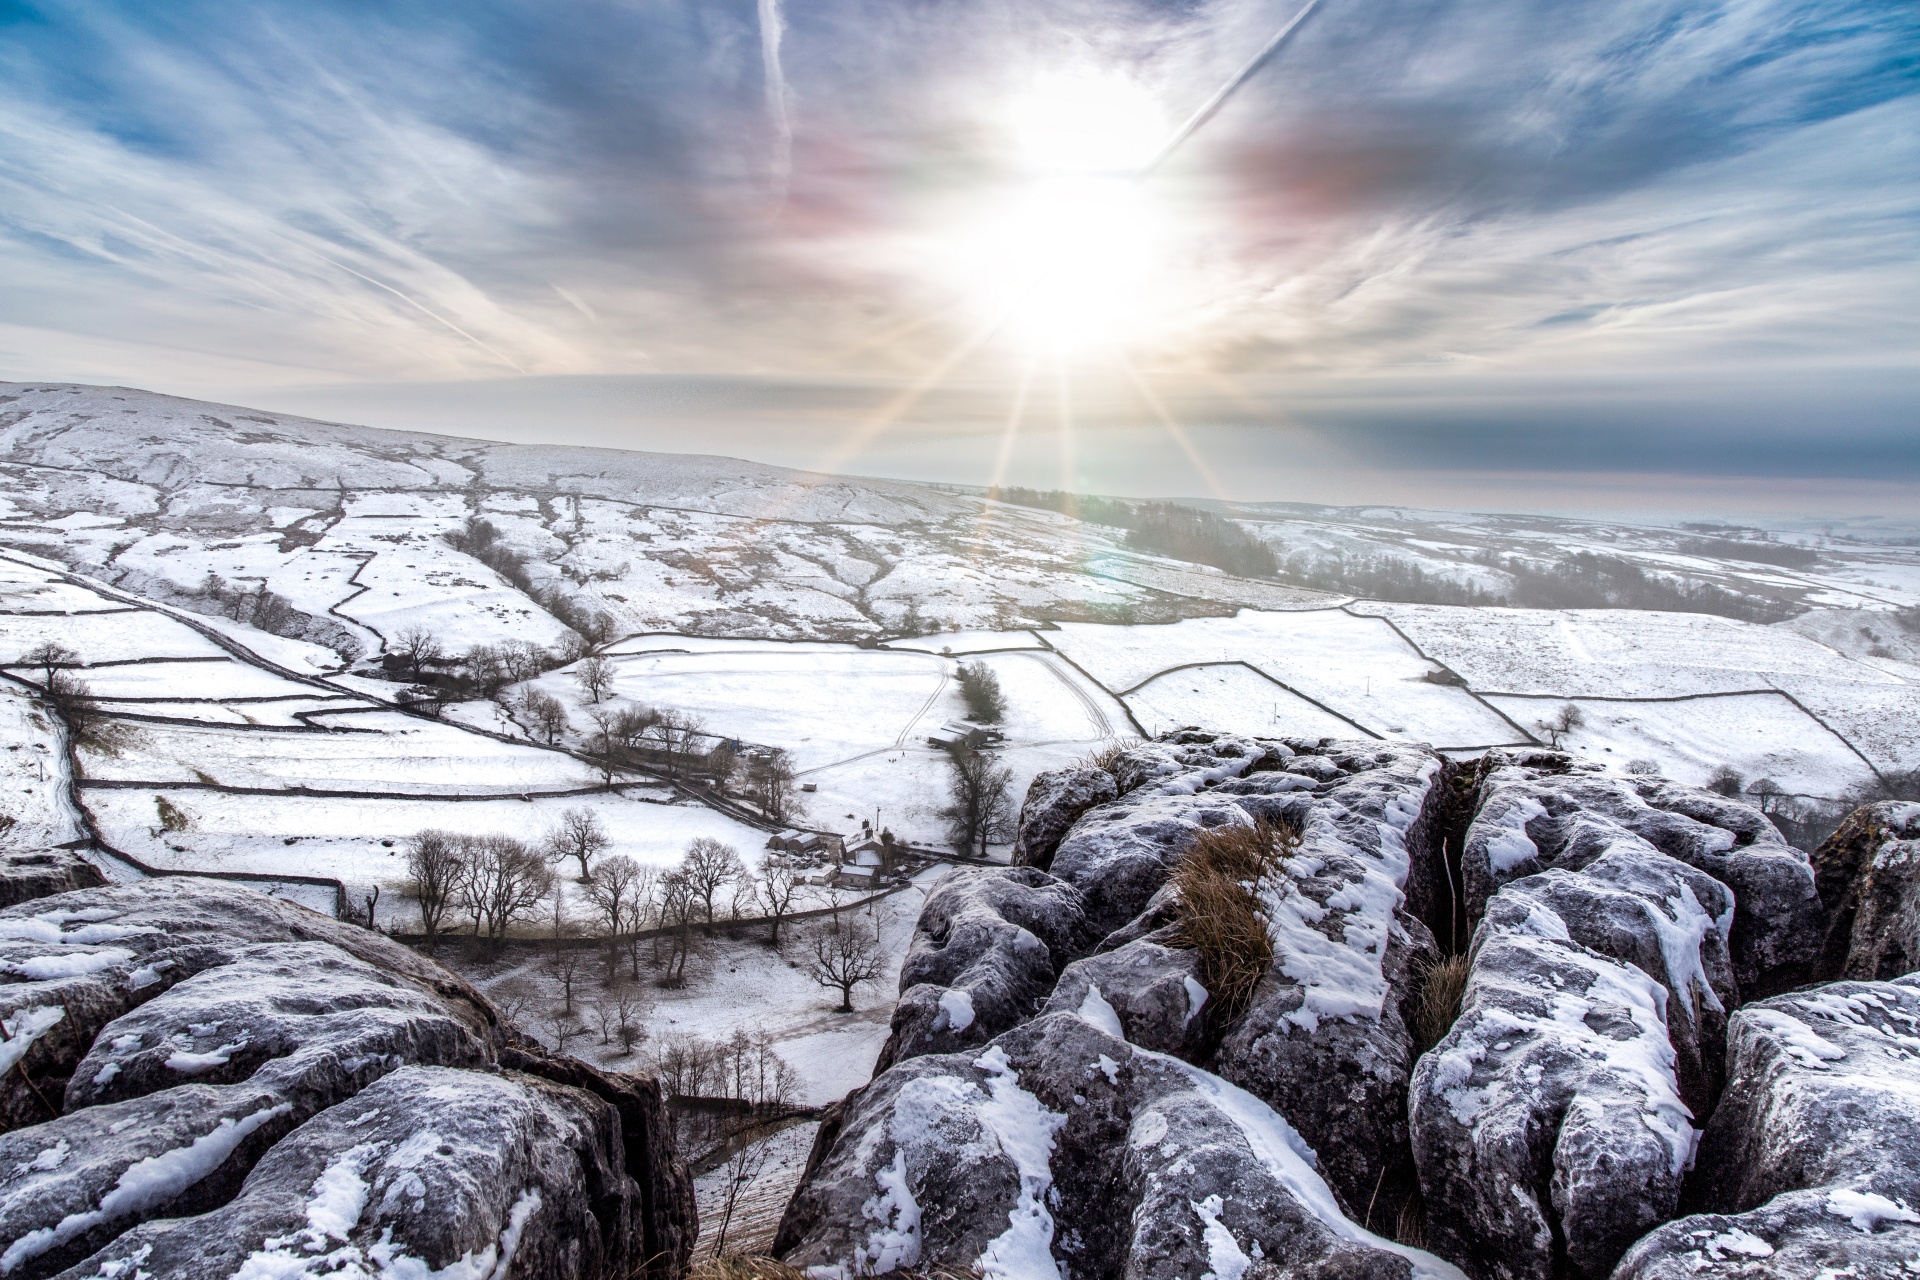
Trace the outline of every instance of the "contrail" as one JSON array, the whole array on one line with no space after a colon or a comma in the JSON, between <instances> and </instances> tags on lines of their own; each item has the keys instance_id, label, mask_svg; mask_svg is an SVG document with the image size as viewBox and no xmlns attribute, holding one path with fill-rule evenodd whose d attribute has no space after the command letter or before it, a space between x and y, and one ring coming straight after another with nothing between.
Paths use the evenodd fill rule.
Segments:
<instances>
[{"instance_id":1,"label":"contrail","mask_svg":"<svg viewBox=\"0 0 1920 1280\"><path fill-rule=\"evenodd\" d=\"M1306 4L1231 78L1181 126L1153 158L1136 174L1136 180L1143 179L1157 169L1194 133L1216 114L1231 96L1283 46L1318 4L1319 0L1307 0ZM763 9L773 0L762 0Z\"/></svg>"},{"instance_id":2,"label":"contrail","mask_svg":"<svg viewBox=\"0 0 1920 1280\"><path fill-rule=\"evenodd\" d=\"M781 42L784 26L780 0L758 0L758 11L766 104L769 120L775 136L775 152L771 164L772 176L776 192L775 210L776 216L785 206L792 167L792 126L789 108L789 97L781 59Z\"/></svg>"}]
</instances>

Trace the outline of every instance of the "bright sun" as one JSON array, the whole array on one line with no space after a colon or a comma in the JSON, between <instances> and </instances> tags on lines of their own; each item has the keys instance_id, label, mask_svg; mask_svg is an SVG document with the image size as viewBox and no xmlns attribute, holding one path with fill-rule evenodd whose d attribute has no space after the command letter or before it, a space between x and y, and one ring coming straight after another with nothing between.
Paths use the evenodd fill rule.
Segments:
<instances>
[{"instance_id":1,"label":"bright sun","mask_svg":"<svg viewBox=\"0 0 1920 1280\"><path fill-rule=\"evenodd\" d=\"M1014 182L973 210L955 237L964 286L1004 336L1033 352L1069 353L1122 338L1147 317L1151 282L1165 242L1165 220L1135 177L1164 143L1169 127L1146 88L1120 74L1083 71L1049 77L1009 104L1002 121L1016 175Z\"/></svg>"}]
</instances>

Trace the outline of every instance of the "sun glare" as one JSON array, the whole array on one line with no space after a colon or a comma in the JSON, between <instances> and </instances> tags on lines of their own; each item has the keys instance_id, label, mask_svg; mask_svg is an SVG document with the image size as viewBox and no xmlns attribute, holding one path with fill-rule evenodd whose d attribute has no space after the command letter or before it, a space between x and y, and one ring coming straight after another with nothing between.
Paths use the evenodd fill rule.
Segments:
<instances>
[{"instance_id":1,"label":"sun glare","mask_svg":"<svg viewBox=\"0 0 1920 1280\"><path fill-rule=\"evenodd\" d=\"M1122 339L1145 317L1165 238L1164 218L1135 177L1163 143L1169 127L1156 102L1143 86L1121 74L1081 71L1047 78L1010 103L1001 120L1015 179L971 211L955 235L964 285L988 319L999 321L1001 336L1029 349L1067 353Z\"/></svg>"}]
</instances>

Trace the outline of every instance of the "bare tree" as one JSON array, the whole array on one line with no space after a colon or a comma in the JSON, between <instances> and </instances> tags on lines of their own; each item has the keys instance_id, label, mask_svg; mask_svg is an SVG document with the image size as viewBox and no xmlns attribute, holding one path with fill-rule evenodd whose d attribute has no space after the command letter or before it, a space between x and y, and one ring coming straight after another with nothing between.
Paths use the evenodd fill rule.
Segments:
<instances>
[{"instance_id":1,"label":"bare tree","mask_svg":"<svg viewBox=\"0 0 1920 1280\"><path fill-rule=\"evenodd\" d=\"M716 1234L712 1250L712 1257L723 1257L727 1234L741 1196L764 1173L772 1148L764 1141L744 1143L729 1156L725 1173L726 1179Z\"/></svg>"},{"instance_id":2,"label":"bare tree","mask_svg":"<svg viewBox=\"0 0 1920 1280\"><path fill-rule=\"evenodd\" d=\"M423 676L427 665L438 661L443 655L443 649L438 639L423 627L410 627L399 633L393 640L393 653L399 657L412 678L417 680Z\"/></svg>"},{"instance_id":3,"label":"bare tree","mask_svg":"<svg viewBox=\"0 0 1920 1280\"><path fill-rule=\"evenodd\" d=\"M614 674L611 662L603 656L593 655L582 660L575 669L575 678L593 703L600 703L612 687Z\"/></svg>"},{"instance_id":4,"label":"bare tree","mask_svg":"<svg viewBox=\"0 0 1920 1280\"><path fill-rule=\"evenodd\" d=\"M604 787L611 792L626 754L615 731L616 716L603 707L594 707L589 714L594 726L587 736L587 756L601 772Z\"/></svg>"},{"instance_id":5,"label":"bare tree","mask_svg":"<svg viewBox=\"0 0 1920 1280\"><path fill-rule=\"evenodd\" d=\"M561 985L563 993L563 1010L570 1017L575 1016L574 988L581 974L583 955L577 947L560 945L545 959L545 967L550 975Z\"/></svg>"},{"instance_id":6,"label":"bare tree","mask_svg":"<svg viewBox=\"0 0 1920 1280\"><path fill-rule=\"evenodd\" d=\"M797 783L790 755L783 748L751 755L746 768L746 780L749 796L769 820L784 824L792 821L800 815Z\"/></svg>"},{"instance_id":7,"label":"bare tree","mask_svg":"<svg viewBox=\"0 0 1920 1280\"><path fill-rule=\"evenodd\" d=\"M736 849L711 837L697 837L689 843L679 869L693 895L701 903L708 926L714 922L714 898L723 887L740 882L748 873Z\"/></svg>"},{"instance_id":8,"label":"bare tree","mask_svg":"<svg viewBox=\"0 0 1920 1280\"><path fill-rule=\"evenodd\" d=\"M1585 725L1586 719L1583 710L1571 701L1562 705L1551 718L1537 723L1538 728L1547 734L1551 748L1559 749L1565 736Z\"/></svg>"},{"instance_id":9,"label":"bare tree","mask_svg":"<svg viewBox=\"0 0 1920 1280\"><path fill-rule=\"evenodd\" d=\"M543 847L550 860L558 863L572 858L579 862L581 883L589 883L591 876L589 860L606 849L611 842L597 816L592 810L582 807L573 807L564 812L559 825L545 839Z\"/></svg>"},{"instance_id":10,"label":"bare tree","mask_svg":"<svg viewBox=\"0 0 1920 1280\"><path fill-rule=\"evenodd\" d=\"M1708 790L1727 797L1737 797L1746 790L1746 779L1738 769L1726 764L1722 764L1715 767L1710 773L1705 785Z\"/></svg>"},{"instance_id":11,"label":"bare tree","mask_svg":"<svg viewBox=\"0 0 1920 1280\"><path fill-rule=\"evenodd\" d=\"M509 682L517 684L533 678L552 667L553 656L544 648L524 640L510 640L500 647L498 656Z\"/></svg>"},{"instance_id":12,"label":"bare tree","mask_svg":"<svg viewBox=\"0 0 1920 1280\"><path fill-rule=\"evenodd\" d=\"M662 924L667 930L668 951L661 982L668 987L678 987L684 984L687 965L693 950L692 926L700 910L700 900L683 871L676 869L660 877L657 890L657 910Z\"/></svg>"},{"instance_id":13,"label":"bare tree","mask_svg":"<svg viewBox=\"0 0 1920 1280\"><path fill-rule=\"evenodd\" d=\"M816 929L808 939L804 965L808 976L821 986L840 991L839 1013L853 1013L852 994L854 987L877 980L886 971L876 932L853 915L843 918L837 913L828 923Z\"/></svg>"},{"instance_id":14,"label":"bare tree","mask_svg":"<svg viewBox=\"0 0 1920 1280\"><path fill-rule=\"evenodd\" d=\"M465 844L466 873L461 880L461 901L474 920L474 932L477 937L484 926L486 936L498 946L514 923L535 918L554 886L552 873L543 857L518 840L502 836L471 837Z\"/></svg>"},{"instance_id":15,"label":"bare tree","mask_svg":"<svg viewBox=\"0 0 1920 1280\"><path fill-rule=\"evenodd\" d=\"M652 731L659 741L665 755L668 774L677 777L688 759L693 753L704 730L703 722L697 717L686 712L668 711L662 713Z\"/></svg>"},{"instance_id":16,"label":"bare tree","mask_svg":"<svg viewBox=\"0 0 1920 1280\"><path fill-rule=\"evenodd\" d=\"M76 652L56 642L45 641L26 652L19 661L23 664L40 668L42 675L41 687L48 690L52 688L55 673L58 668L79 664L79 656Z\"/></svg>"},{"instance_id":17,"label":"bare tree","mask_svg":"<svg viewBox=\"0 0 1920 1280\"><path fill-rule=\"evenodd\" d=\"M640 991L632 989L621 989L613 999L616 1034L620 1041L623 1054L631 1054L637 1044L646 1038L646 1020L652 1004Z\"/></svg>"},{"instance_id":18,"label":"bare tree","mask_svg":"<svg viewBox=\"0 0 1920 1280\"><path fill-rule=\"evenodd\" d=\"M601 999L593 1002L589 1007L589 1012L600 1038L599 1043L603 1046L610 1046L617 1023L617 1013L611 1000Z\"/></svg>"},{"instance_id":19,"label":"bare tree","mask_svg":"<svg viewBox=\"0 0 1920 1280\"><path fill-rule=\"evenodd\" d=\"M530 688L520 697L520 709L535 732L544 737L549 746L554 745L571 727L565 707L557 698L540 690Z\"/></svg>"},{"instance_id":20,"label":"bare tree","mask_svg":"<svg viewBox=\"0 0 1920 1280\"><path fill-rule=\"evenodd\" d=\"M622 933L638 933L646 902L652 895L654 872L624 854L600 859L586 885L586 895L598 918L597 922L608 942L607 981L612 982L617 960L618 939Z\"/></svg>"},{"instance_id":21,"label":"bare tree","mask_svg":"<svg viewBox=\"0 0 1920 1280\"><path fill-rule=\"evenodd\" d=\"M953 772L949 784L950 803L940 813L947 822L954 848L959 854L984 857L990 844L1010 839L1013 813L1010 791L1012 770L999 764L997 756L956 745L948 753Z\"/></svg>"},{"instance_id":22,"label":"bare tree","mask_svg":"<svg viewBox=\"0 0 1920 1280\"><path fill-rule=\"evenodd\" d=\"M426 944L430 948L435 945L447 912L454 902L464 872L458 841L447 832L430 829L420 832L407 843L407 863L410 893L419 905Z\"/></svg>"},{"instance_id":23,"label":"bare tree","mask_svg":"<svg viewBox=\"0 0 1920 1280\"><path fill-rule=\"evenodd\" d=\"M793 911L805 888L805 878L788 854L770 851L763 861L761 875L752 882L756 905L762 908L770 923L769 944L779 947L782 924Z\"/></svg>"}]
</instances>

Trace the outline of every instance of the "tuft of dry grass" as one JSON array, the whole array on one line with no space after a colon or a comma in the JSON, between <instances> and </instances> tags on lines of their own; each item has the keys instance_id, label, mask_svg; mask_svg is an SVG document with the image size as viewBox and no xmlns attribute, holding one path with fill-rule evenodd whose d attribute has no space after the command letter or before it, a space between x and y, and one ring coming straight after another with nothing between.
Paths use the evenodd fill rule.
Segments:
<instances>
[{"instance_id":1,"label":"tuft of dry grass","mask_svg":"<svg viewBox=\"0 0 1920 1280\"><path fill-rule=\"evenodd\" d=\"M771 1258L730 1254L720 1257L696 1261L687 1272L685 1280L805 1280L805 1273ZM941 1266L930 1269L899 1270L886 1273L887 1280L981 1280L981 1274L976 1268L952 1269Z\"/></svg>"},{"instance_id":2,"label":"tuft of dry grass","mask_svg":"<svg viewBox=\"0 0 1920 1280\"><path fill-rule=\"evenodd\" d=\"M1200 954L1204 984L1229 1017L1244 1007L1275 957L1269 929L1269 908L1261 891L1283 873L1284 860L1299 845L1299 831L1289 826L1262 821L1250 826L1221 827L1203 831L1192 840L1171 878L1179 895L1179 932L1182 941Z\"/></svg>"},{"instance_id":3,"label":"tuft of dry grass","mask_svg":"<svg viewBox=\"0 0 1920 1280\"><path fill-rule=\"evenodd\" d=\"M1426 1053L1443 1039L1459 1016L1468 978L1467 956L1457 955L1445 958L1426 967L1419 979L1419 987L1414 1004L1411 1028L1416 1056Z\"/></svg>"},{"instance_id":4,"label":"tuft of dry grass","mask_svg":"<svg viewBox=\"0 0 1920 1280\"><path fill-rule=\"evenodd\" d=\"M1109 740L1080 758L1076 763L1080 767L1100 770L1112 773L1119 762L1125 755L1129 746L1120 740Z\"/></svg>"}]
</instances>

